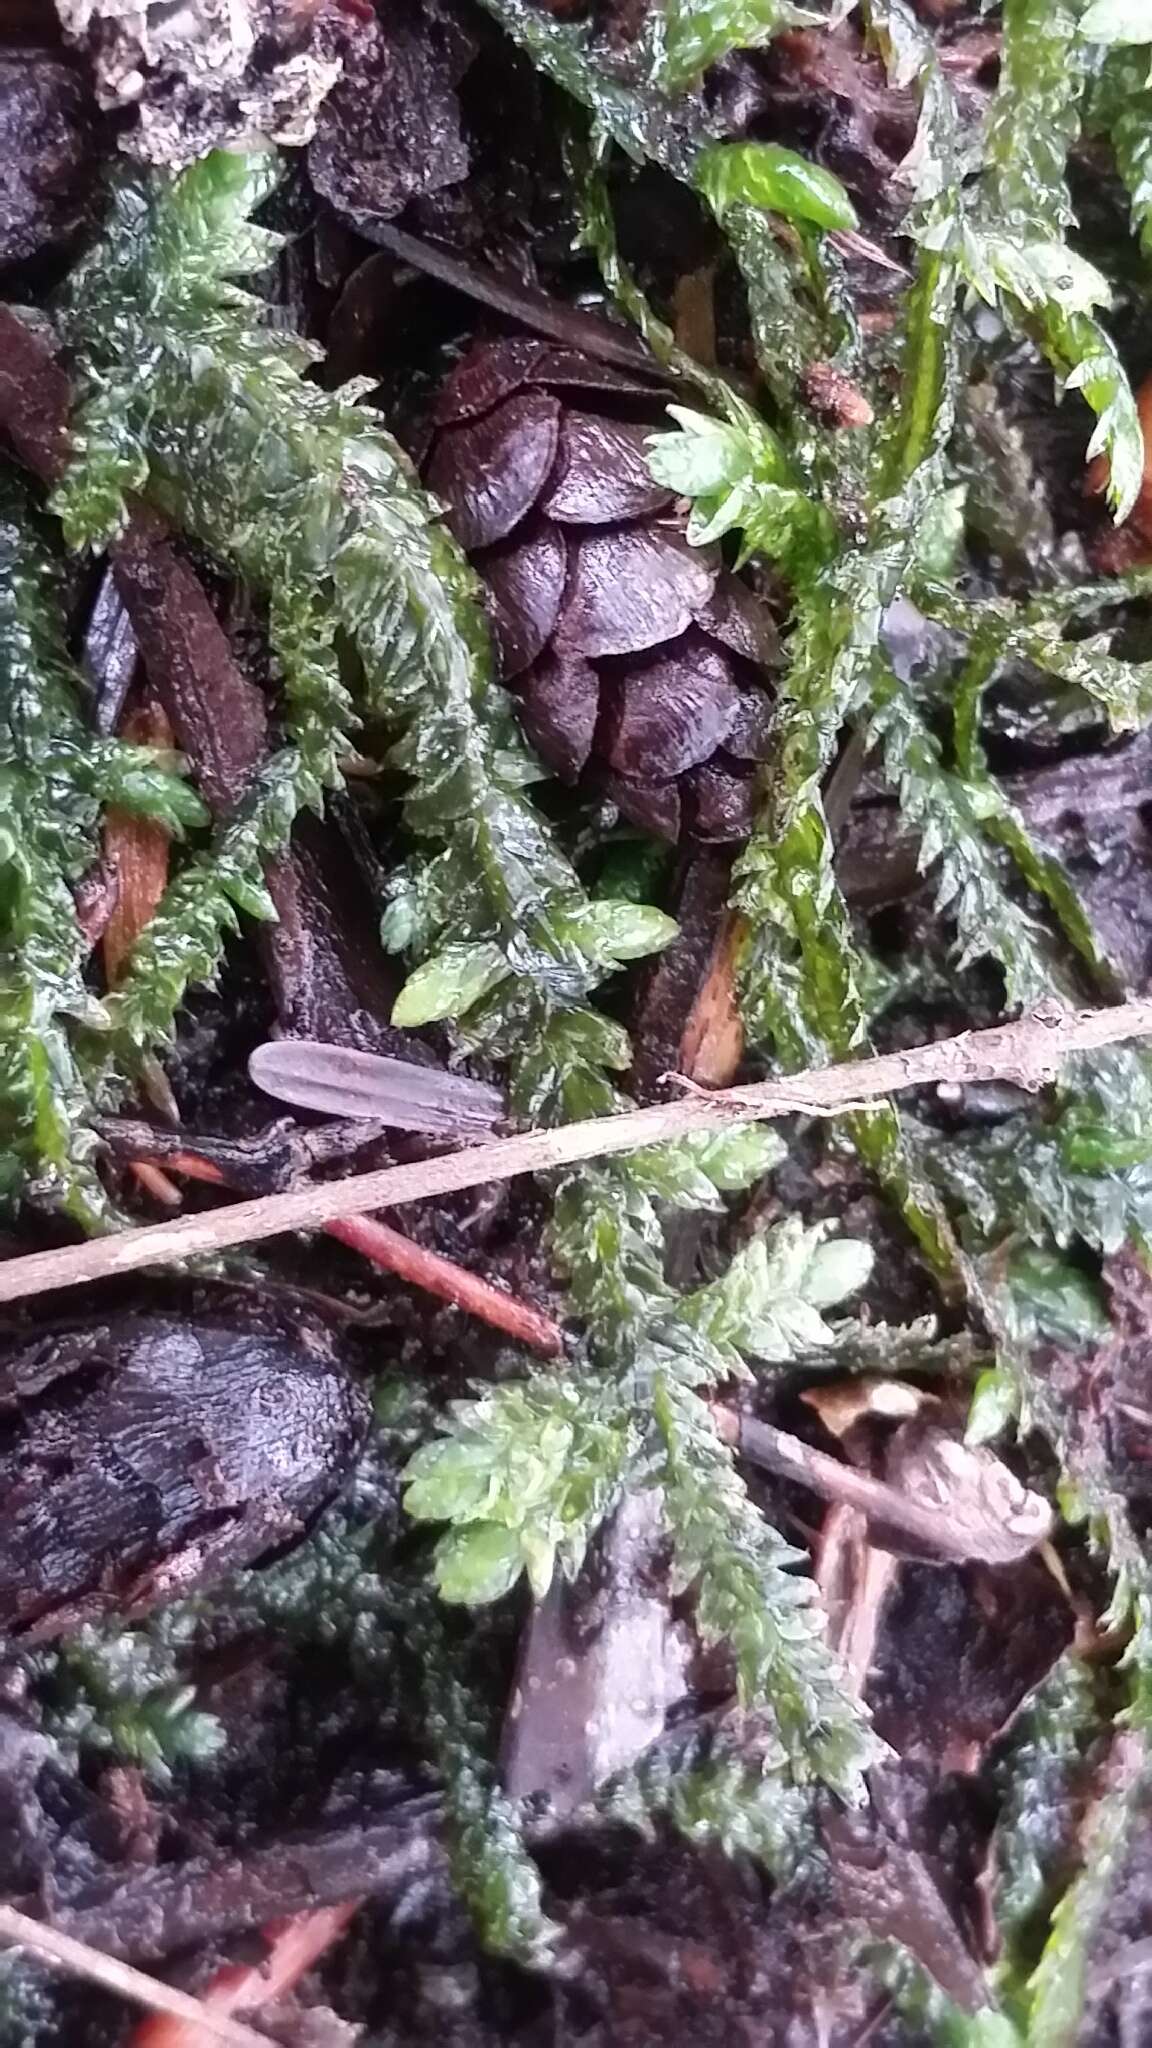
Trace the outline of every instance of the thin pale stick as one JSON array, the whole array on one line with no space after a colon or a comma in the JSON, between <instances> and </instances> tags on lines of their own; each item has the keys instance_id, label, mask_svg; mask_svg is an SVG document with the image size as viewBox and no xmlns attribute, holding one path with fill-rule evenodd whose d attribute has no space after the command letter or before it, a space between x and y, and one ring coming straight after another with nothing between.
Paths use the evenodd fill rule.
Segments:
<instances>
[{"instance_id":1,"label":"thin pale stick","mask_svg":"<svg viewBox=\"0 0 1152 2048\"><path fill-rule=\"evenodd\" d=\"M1029 1554L1050 1535L1054 1517L1046 1500L1020 1487L1012 1517L990 1513L982 1500L958 1503L963 1512L951 1515L946 1500L927 1504L853 1466L847 1465L772 1425L721 1406L713 1411L721 1434L754 1463L800 1483L834 1502L858 1509L870 1519L890 1526L942 1558L958 1561L978 1559L997 1564L1011 1563Z\"/></svg>"},{"instance_id":2,"label":"thin pale stick","mask_svg":"<svg viewBox=\"0 0 1152 2048\"><path fill-rule=\"evenodd\" d=\"M16 1944L66 1972L96 1984L154 2012L161 2012L196 2025L206 2039L222 2042L226 2048L269 2048L269 2037L206 2007L198 2000L125 1963L29 1917L9 1905L0 1905L0 1942Z\"/></svg>"},{"instance_id":3,"label":"thin pale stick","mask_svg":"<svg viewBox=\"0 0 1152 2048\"><path fill-rule=\"evenodd\" d=\"M1033 1089L1051 1080L1065 1056L1152 1033L1152 999L1077 1013L1045 1005L1017 1022L854 1063L819 1069L788 1078L713 1092L694 1091L678 1101L522 1135L449 1154L251 1200L209 1214L188 1216L72 1246L27 1255L0 1264L0 1301L11 1301L298 1230L316 1230L335 1220L533 1172L552 1170L694 1135L716 1134L741 1122L779 1119L794 1114L831 1115L907 1088L944 1083L963 1085L1002 1078Z\"/></svg>"}]
</instances>

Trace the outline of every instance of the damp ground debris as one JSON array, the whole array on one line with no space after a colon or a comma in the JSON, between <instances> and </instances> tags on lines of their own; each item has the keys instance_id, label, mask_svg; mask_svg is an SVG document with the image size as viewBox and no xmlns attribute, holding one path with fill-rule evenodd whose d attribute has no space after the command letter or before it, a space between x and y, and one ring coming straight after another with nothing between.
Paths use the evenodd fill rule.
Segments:
<instances>
[{"instance_id":1,"label":"damp ground debris","mask_svg":"<svg viewBox=\"0 0 1152 2048\"><path fill-rule=\"evenodd\" d=\"M0 1941L0 2048L201 2048L214 2038L342 2048L1129 2048L1152 2040L1152 1051L1140 1036L1068 1050L1068 1020L1152 993L1152 8L1138 0L209 0L192 10L17 0L0 33L0 1202ZM910 1055L898 1090L707 1129L565 1164L118 1274L121 1233L566 1125L870 1058ZM54 1291L21 1291L22 1257L52 1251ZM950 1042L949 1079L926 1081L916 1050ZM69 1275L70 1249L98 1246L99 1278Z\"/></svg>"}]
</instances>

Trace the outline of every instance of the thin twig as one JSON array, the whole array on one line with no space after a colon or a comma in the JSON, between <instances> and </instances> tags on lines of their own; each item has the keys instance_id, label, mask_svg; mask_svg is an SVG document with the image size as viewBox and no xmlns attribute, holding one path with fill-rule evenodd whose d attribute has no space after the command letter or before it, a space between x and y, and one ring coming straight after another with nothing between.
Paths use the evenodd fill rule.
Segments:
<instances>
[{"instance_id":1,"label":"thin twig","mask_svg":"<svg viewBox=\"0 0 1152 2048\"><path fill-rule=\"evenodd\" d=\"M139 1969L26 1916L10 1905L0 1905L0 1941L20 1946L57 1967L155 2012L161 2012L195 2024L206 2038L224 2043L226 2048L269 2048L267 2036L204 2006L200 2001L159 1981Z\"/></svg>"},{"instance_id":2,"label":"thin twig","mask_svg":"<svg viewBox=\"0 0 1152 2048\"><path fill-rule=\"evenodd\" d=\"M1038 1547L1051 1533L1053 1514L1043 1497L1028 1490L990 1452L955 1445L956 1471L945 1468L940 1476L953 1483L953 1499L947 1485L940 1485L929 1502L826 1454L777 1427L723 1406L713 1410L721 1433L751 1461L896 1530L942 1560L962 1562L977 1559L996 1564L1014 1563Z\"/></svg>"},{"instance_id":3,"label":"thin twig","mask_svg":"<svg viewBox=\"0 0 1152 2048\"><path fill-rule=\"evenodd\" d=\"M605 318L553 300L544 293L472 259L464 261L440 245L422 239L378 217L361 214L352 216L357 231L367 240L428 275L563 346L578 349L619 368L667 382L671 373L628 330L615 327Z\"/></svg>"},{"instance_id":4,"label":"thin twig","mask_svg":"<svg viewBox=\"0 0 1152 2048\"><path fill-rule=\"evenodd\" d=\"M326 1223L325 1232L349 1246L380 1268L486 1322L546 1356L556 1357L563 1351L563 1330L553 1317L436 1252L430 1250L373 1217L353 1217ZM172 1170L211 1185L227 1185L227 1176L220 1167L188 1150L170 1155Z\"/></svg>"},{"instance_id":5,"label":"thin twig","mask_svg":"<svg viewBox=\"0 0 1152 2048\"><path fill-rule=\"evenodd\" d=\"M543 1311L498 1288L479 1275L422 1246L378 1219L357 1217L333 1221L325 1225L326 1233L343 1242L384 1270L482 1320L546 1356L556 1357L563 1351L563 1332L559 1324Z\"/></svg>"},{"instance_id":6,"label":"thin twig","mask_svg":"<svg viewBox=\"0 0 1152 2048\"><path fill-rule=\"evenodd\" d=\"M177 1862L126 1867L112 1885L98 1880L68 1899L52 1901L52 1927L109 1955L157 1962L178 1951L216 1946L269 1925L361 1894L389 1904L414 1887L443 1886L447 1881L447 1857L438 1837L442 1813L439 1793L426 1790L408 1794L390 1809L338 1814L312 1828L245 1844L242 1850L215 1847ZM34 1903L26 1898L15 1902L25 1911Z\"/></svg>"},{"instance_id":7,"label":"thin twig","mask_svg":"<svg viewBox=\"0 0 1152 2048\"><path fill-rule=\"evenodd\" d=\"M533 1172L552 1170L698 1134L717 1133L740 1122L780 1119L792 1115L837 1115L850 1106L908 1088L943 1083L966 1085L999 1078L1033 1089L1050 1081L1065 1056L1152 1033L1152 999L1078 1013L1046 1004L1017 1022L862 1061L709 1094L696 1090L679 1101L521 1135L449 1154L259 1198L208 1214L188 1216L77 1245L26 1255L0 1265L0 1301L11 1301L298 1230L316 1230L335 1220Z\"/></svg>"}]
</instances>

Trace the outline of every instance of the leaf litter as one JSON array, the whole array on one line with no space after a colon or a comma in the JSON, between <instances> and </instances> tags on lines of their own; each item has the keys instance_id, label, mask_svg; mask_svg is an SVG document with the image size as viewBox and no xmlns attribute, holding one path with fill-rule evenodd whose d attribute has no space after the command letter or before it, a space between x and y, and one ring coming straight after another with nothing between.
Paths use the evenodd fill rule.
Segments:
<instances>
[{"instance_id":1,"label":"leaf litter","mask_svg":"<svg viewBox=\"0 0 1152 2048\"><path fill-rule=\"evenodd\" d=\"M210 1219L237 1196L315 1190L317 1228L160 1272L94 1279L81 1303L16 1301L4 1326L0 1855L9 1907L307 2044L712 2042L1030 2048L1144 2038L1151 1645L1146 1344L1152 1223L1152 1068L1138 1040L918 1085L888 1099L711 1130L321 1224L326 1184L676 1097L676 1078L722 1086L928 1047L1021 1015L1058 1040L1066 1015L1149 993L1146 729L1151 715L1145 365L1152 33L1131 0L821 7L709 0L577 10L515 0L181 13L18 9L0 67L2 326L0 552L0 1128L6 1259L118 1239L174 1204ZM0 1968L0 2048L194 2040L21 1956Z\"/></svg>"}]
</instances>

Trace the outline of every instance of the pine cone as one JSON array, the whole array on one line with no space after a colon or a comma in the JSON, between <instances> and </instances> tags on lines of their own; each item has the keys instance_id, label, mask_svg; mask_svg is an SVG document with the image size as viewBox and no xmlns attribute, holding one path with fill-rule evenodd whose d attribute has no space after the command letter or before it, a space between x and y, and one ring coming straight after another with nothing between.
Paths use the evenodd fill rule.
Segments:
<instances>
[{"instance_id":1,"label":"pine cone","mask_svg":"<svg viewBox=\"0 0 1152 2048\"><path fill-rule=\"evenodd\" d=\"M681 509L648 472L646 436L663 422L661 396L643 383L581 354L531 338L477 344L461 361L441 392L425 478L486 587L503 678L514 688L527 736L558 777L602 791L631 820L661 837L726 842L745 837L752 821L756 764L766 757L771 705L758 677L777 652L775 628L765 609L722 564L717 551L688 546Z\"/></svg>"}]
</instances>

